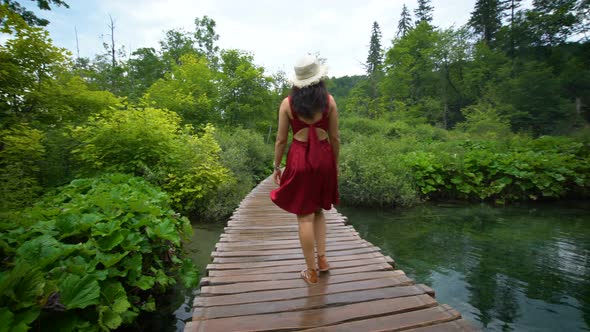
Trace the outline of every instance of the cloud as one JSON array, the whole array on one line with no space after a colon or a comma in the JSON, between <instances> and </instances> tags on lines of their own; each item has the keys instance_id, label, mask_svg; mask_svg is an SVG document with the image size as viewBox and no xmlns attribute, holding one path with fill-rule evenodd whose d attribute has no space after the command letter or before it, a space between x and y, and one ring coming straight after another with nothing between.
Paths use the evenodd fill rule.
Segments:
<instances>
[{"instance_id":1,"label":"cloud","mask_svg":"<svg viewBox=\"0 0 590 332\"><path fill-rule=\"evenodd\" d=\"M91 56L103 52L101 35L108 37L108 14L115 19L115 38L118 45L124 45L129 53L140 47L159 47L159 40L163 39L165 31L178 28L188 31L194 31L194 18L207 15L217 22L216 32L220 35L219 46L226 49L235 48L253 53L256 63L263 66L269 71L283 70L290 73L292 63L300 56L308 52L318 52L328 60L331 76L362 74L364 70L361 64L367 57L372 25L375 20L379 23L382 33L382 47L389 47L395 34L403 2L390 0L369 0L365 1L347 0L310 0L288 1L259 0L243 1L213 0L151 0L131 1L109 0L90 0L70 3L70 9L54 8L51 12L41 11L41 16L46 17L52 22L48 28L57 44L76 52L74 26L78 28L81 56ZM434 12L434 24L441 27L460 26L466 22L474 5L474 0L433 0ZM407 0L406 4L412 12L416 7L416 0Z\"/></svg>"}]
</instances>

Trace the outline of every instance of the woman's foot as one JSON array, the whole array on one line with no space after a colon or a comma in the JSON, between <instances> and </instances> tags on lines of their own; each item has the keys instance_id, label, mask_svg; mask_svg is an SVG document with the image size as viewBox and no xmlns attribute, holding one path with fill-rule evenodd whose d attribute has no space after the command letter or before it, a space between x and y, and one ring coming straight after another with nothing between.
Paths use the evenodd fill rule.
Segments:
<instances>
[{"instance_id":1,"label":"woman's foot","mask_svg":"<svg viewBox=\"0 0 590 332\"><path fill-rule=\"evenodd\" d=\"M319 271L324 272L329 271L330 267L330 266L326 259L325 254L321 254L323 255L318 255L318 265Z\"/></svg>"},{"instance_id":2,"label":"woman's foot","mask_svg":"<svg viewBox=\"0 0 590 332\"><path fill-rule=\"evenodd\" d=\"M309 284L317 284L318 282L318 274L316 270L311 270L307 269L302 271L301 272L301 277Z\"/></svg>"}]
</instances>

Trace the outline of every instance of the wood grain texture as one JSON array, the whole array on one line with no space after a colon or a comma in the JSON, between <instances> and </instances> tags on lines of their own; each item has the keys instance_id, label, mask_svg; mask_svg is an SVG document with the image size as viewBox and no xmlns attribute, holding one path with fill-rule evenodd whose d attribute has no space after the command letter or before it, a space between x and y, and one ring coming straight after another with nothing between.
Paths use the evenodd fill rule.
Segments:
<instances>
[{"instance_id":1,"label":"wood grain texture","mask_svg":"<svg viewBox=\"0 0 590 332\"><path fill-rule=\"evenodd\" d=\"M472 324L462 319L459 313L446 305L439 305L434 298L434 290L425 285L415 283L400 270L395 270L395 263L393 259L382 254L380 248L362 239L352 226L347 224L347 218L333 209L324 212L327 224L327 243L326 256L331 266L330 271L321 273L318 284L310 285L300 278L299 272L306 268L298 237L298 227L296 217L279 209L269 199L269 192L277 186L268 178L263 181L246 196L229 220L211 256L212 260L201 279L199 296L193 300L193 318L185 327L185 332L202 331L384 331L410 330L416 332L478 331Z\"/></svg>"}]
</instances>

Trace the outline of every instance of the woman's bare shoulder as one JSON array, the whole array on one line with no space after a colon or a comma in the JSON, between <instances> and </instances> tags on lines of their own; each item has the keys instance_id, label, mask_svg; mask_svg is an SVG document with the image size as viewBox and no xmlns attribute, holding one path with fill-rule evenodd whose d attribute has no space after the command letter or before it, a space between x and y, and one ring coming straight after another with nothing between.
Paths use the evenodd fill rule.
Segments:
<instances>
[{"instance_id":1,"label":"woman's bare shoulder","mask_svg":"<svg viewBox=\"0 0 590 332\"><path fill-rule=\"evenodd\" d=\"M333 111L337 111L337 105L335 99L332 95L329 95L329 104L330 114Z\"/></svg>"}]
</instances>

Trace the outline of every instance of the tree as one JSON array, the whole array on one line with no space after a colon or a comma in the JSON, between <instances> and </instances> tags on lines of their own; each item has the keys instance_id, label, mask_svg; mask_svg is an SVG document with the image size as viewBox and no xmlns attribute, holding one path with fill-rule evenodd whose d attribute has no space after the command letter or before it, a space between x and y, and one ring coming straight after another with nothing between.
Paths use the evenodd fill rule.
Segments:
<instances>
[{"instance_id":1,"label":"tree","mask_svg":"<svg viewBox=\"0 0 590 332\"><path fill-rule=\"evenodd\" d=\"M502 27L503 9L499 1L500 0L477 0L475 6L474 10L471 14L471 17L468 23L473 29L475 33L480 35L481 39L489 45L492 45L498 31Z\"/></svg>"},{"instance_id":2,"label":"tree","mask_svg":"<svg viewBox=\"0 0 590 332\"><path fill-rule=\"evenodd\" d=\"M6 6L7 9L21 16L29 25L34 26L45 26L51 23L47 20L36 16L33 12L28 10L24 7L17 1L11 0L3 0L3 6ZM61 0L36 0L38 7L43 10L51 10L51 5L63 6L69 9L69 5L65 2ZM4 24L4 20L0 18L0 24Z\"/></svg>"},{"instance_id":3,"label":"tree","mask_svg":"<svg viewBox=\"0 0 590 332\"><path fill-rule=\"evenodd\" d=\"M140 48L132 53L132 57L128 62L129 69L130 93L129 97L133 100L136 100L144 94L149 87L159 79L164 77L165 69L166 67L164 62L158 55L154 48Z\"/></svg>"},{"instance_id":4,"label":"tree","mask_svg":"<svg viewBox=\"0 0 590 332\"><path fill-rule=\"evenodd\" d=\"M211 70L205 57L192 54L184 54L179 60L180 64L172 64L171 72L166 73L165 77L156 81L147 91L144 97L145 102L156 107L171 110L181 115L185 122L200 125L210 122L215 123L219 121L219 115L216 109L215 103L218 93L214 78L214 72Z\"/></svg>"},{"instance_id":5,"label":"tree","mask_svg":"<svg viewBox=\"0 0 590 332\"><path fill-rule=\"evenodd\" d=\"M502 9L505 13L507 10L508 14L503 14L508 17L509 27L509 52L510 57L514 59L516 51L516 27L518 18L518 14L517 9L520 7L522 0L502 0Z\"/></svg>"},{"instance_id":6,"label":"tree","mask_svg":"<svg viewBox=\"0 0 590 332\"><path fill-rule=\"evenodd\" d=\"M195 41L192 34L181 30L172 29L167 31L165 35L165 39L159 42L162 50L162 56L167 64L169 70L172 65L181 65L180 59L184 55L188 54L197 55L195 47Z\"/></svg>"},{"instance_id":7,"label":"tree","mask_svg":"<svg viewBox=\"0 0 590 332\"><path fill-rule=\"evenodd\" d=\"M396 41L392 48L387 51L384 63L385 75L380 84L380 92L384 103L392 111L393 101L400 101L412 105L418 104L425 105L424 112L431 113L434 104L429 101L437 94L437 90L440 84L440 77L436 72L435 62L436 42L438 38L438 32L433 30L427 22L422 21L404 37ZM437 116L436 121L443 119ZM434 121L434 117L429 117Z\"/></svg>"},{"instance_id":8,"label":"tree","mask_svg":"<svg viewBox=\"0 0 590 332\"><path fill-rule=\"evenodd\" d=\"M410 14L406 4L404 4L402 10L400 18L398 25L398 30L396 36L397 38L406 36L412 27L412 23Z\"/></svg>"},{"instance_id":9,"label":"tree","mask_svg":"<svg viewBox=\"0 0 590 332\"><path fill-rule=\"evenodd\" d=\"M195 32L194 37L196 42L199 47L199 51L206 56L208 60L214 64L217 62L216 55L220 48L214 44L219 39L219 35L215 32L216 22L212 19L205 15L201 18L195 18Z\"/></svg>"},{"instance_id":10,"label":"tree","mask_svg":"<svg viewBox=\"0 0 590 332\"><path fill-rule=\"evenodd\" d=\"M533 10L527 11L527 20L530 26L532 34L535 39L534 43L538 45L545 45L554 46L564 43L567 39L574 31L579 19L576 15L576 0L533 0Z\"/></svg>"},{"instance_id":11,"label":"tree","mask_svg":"<svg viewBox=\"0 0 590 332\"><path fill-rule=\"evenodd\" d=\"M224 123L230 126L243 126L244 128L255 129L262 134L266 133L270 125L274 123L274 113L267 111L277 106L272 103L276 102L270 91L272 79L264 75L264 68L257 66L253 63L254 59L252 55L235 49L221 51L221 72L219 76L220 85L220 91L219 108L222 113Z\"/></svg>"},{"instance_id":12,"label":"tree","mask_svg":"<svg viewBox=\"0 0 590 332\"><path fill-rule=\"evenodd\" d=\"M30 121L37 120L41 117L54 117L51 113L43 107L45 101L41 97L44 90L50 88L56 77L70 65L66 50L57 47L52 44L47 31L37 27L31 27L18 15L8 13L4 23L7 31L15 32L6 42L0 45L0 97L0 117L2 125L8 125L13 121Z\"/></svg>"},{"instance_id":13,"label":"tree","mask_svg":"<svg viewBox=\"0 0 590 332\"><path fill-rule=\"evenodd\" d=\"M424 21L428 23L429 24L431 24L432 20L432 14L433 8L430 3L431 3L431 0L418 0L418 8L414 10L414 12L416 16L416 25Z\"/></svg>"},{"instance_id":14,"label":"tree","mask_svg":"<svg viewBox=\"0 0 590 332\"><path fill-rule=\"evenodd\" d=\"M373 24L368 56L367 61L365 65L367 73L370 76L374 75L376 71L380 69L382 62L381 36L381 32L378 23L375 21Z\"/></svg>"}]
</instances>

